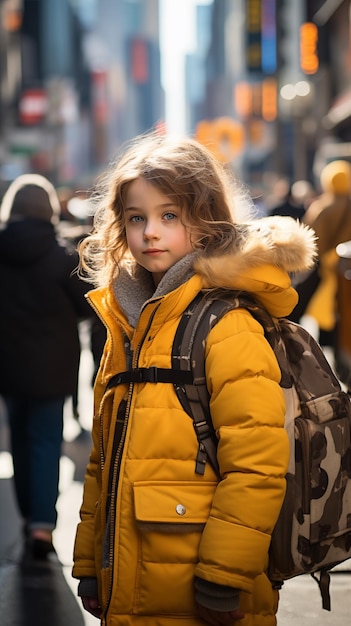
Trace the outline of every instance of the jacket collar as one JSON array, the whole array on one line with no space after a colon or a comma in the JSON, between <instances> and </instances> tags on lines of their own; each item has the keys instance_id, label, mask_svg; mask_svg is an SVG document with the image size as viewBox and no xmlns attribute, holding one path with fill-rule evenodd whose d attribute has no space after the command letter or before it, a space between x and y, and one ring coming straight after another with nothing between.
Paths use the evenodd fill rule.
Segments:
<instances>
[{"instance_id":1,"label":"jacket collar","mask_svg":"<svg viewBox=\"0 0 351 626\"><path fill-rule=\"evenodd\" d=\"M177 288L188 280L194 273L193 264L196 253L187 255L168 270L156 288L151 275L147 270L136 264L123 267L114 285L114 291L116 298L127 317L130 324L135 327L142 308L145 303L151 299L161 297Z\"/></svg>"}]
</instances>

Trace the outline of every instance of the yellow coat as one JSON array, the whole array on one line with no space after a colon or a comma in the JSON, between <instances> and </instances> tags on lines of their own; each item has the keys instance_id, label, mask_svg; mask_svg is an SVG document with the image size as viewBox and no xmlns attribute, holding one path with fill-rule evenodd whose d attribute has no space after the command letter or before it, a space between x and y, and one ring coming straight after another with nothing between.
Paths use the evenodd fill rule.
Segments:
<instances>
[{"instance_id":1,"label":"yellow coat","mask_svg":"<svg viewBox=\"0 0 351 626\"><path fill-rule=\"evenodd\" d=\"M340 195L328 192L322 194L310 205L304 217L304 222L313 228L317 237L317 241L320 264L320 283L308 304L305 314L311 316L317 321L319 328L325 331L331 331L335 328L336 320L337 272L338 258L335 247L340 243L347 241L351 238L351 205L350 194ZM329 171L332 162L324 168ZM334 173L332 168L329 173ZM346 164L348 170L350 164Z\"/></svg>"},{"instance_id":2,"label":"yellow coat","mask_svg":"<svg viewBox=\"0 0 351 626\"><path fill-rule=\"evenodd\" d=\"M77 530L73 574L76 578L97 577L105 624L109 626L201 626L204 622L197 617L194 592L194 576L242 590L239 603L246 616L240 623L244 626L274 626L278 597L265 574L271 533L279 513L285 491L285 476L288 460L288 443L284 425L285 407L278 364L260 326L246 310L232 310L211 330L206 343L206 372L213 422L219 439L218 458L223 479L219 482L208 462L203 477L194 472L198 444L191 419L182 409L171 384L151 383L125 384L103 393L110 376L127 369L125 345L130 340L133 354L133 366L170 368L172 341L182 313L199 290L213 286L245 288L263 302L274 315L286 315L294 308L296 297L286 270L305 262L313 247L304 229L288 218L272 218L274 224L284 224L285 236L269 226L266 237L254 227L244 247L231 257L194 261L195 273L170 291L166 288L144 302L140 314L133 311L133 295L138 298L146 285L133 276L129 276L122 289L100 289L90 293L90 300L107 327L108 336L95 388L95 409L92 452L87 470L80 524ZM136 329L128 322L127 315L137 320ZM116 292L123 295L124 309L116 298ZM286 232L286 224L293 229L291 235Z\"/></svg>"}]
</instances>

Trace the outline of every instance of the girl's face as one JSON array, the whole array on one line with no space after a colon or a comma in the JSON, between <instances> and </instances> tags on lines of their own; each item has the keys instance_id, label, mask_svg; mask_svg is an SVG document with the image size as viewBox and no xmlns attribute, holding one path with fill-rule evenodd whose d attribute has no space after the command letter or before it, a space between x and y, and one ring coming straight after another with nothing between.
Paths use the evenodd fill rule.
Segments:
<instances>
[{"instance_id":1,"label":"girl's face","mask_svg":"<svg viewBox=\"0 0 351 626\"><path fill-rule=\"evenodd\" d=\"M169 268L186 255L194 250L191 242L190 231L184 225L181 219L181 210L179 206L175 205L171 199L146 180L140 178L133 181L129 186L126 196L125 218L127 243L131 253L137 262L152 274L156 287Z\"/></svg>"}]
</instances>

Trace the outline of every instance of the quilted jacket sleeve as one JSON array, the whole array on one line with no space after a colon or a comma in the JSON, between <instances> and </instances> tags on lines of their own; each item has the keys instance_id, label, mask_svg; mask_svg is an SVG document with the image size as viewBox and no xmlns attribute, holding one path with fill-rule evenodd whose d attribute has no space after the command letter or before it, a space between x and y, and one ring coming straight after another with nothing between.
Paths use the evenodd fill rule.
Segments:
<instances>
[{"instance_id":1,"label":"quilted jacket sleeve","mask_svg":"<svg viewBox=\"0 0 351 626\"><path fill-rule=\"evenodd\" d=\"M289 454L288 438L284 427L285 405L283 393L279 385L280 371L274 354L264 336L262 328L246 310L235 310L227 314L211 331L206 345L206 373L212 419L219 440L218 459L222 478L217 487L210 516L202 537L196 575L211 582L251 592L255 577L266 569L271 533L280 511L285 492L285 477Z\"/></svg>"},{"instance_id":2,"label":"quilted jacket sleeve","mask_svg":"<svg viewBox=\"0 0 351 626\"><path fill-rule=\"evenodd\" d=\"M80 511L80 522L77 528L74 552L74 566L72 572L74 578L84 578L86 577L93 578L97 576L94 559L94 543L97 539L94 535L95 517L96 508L99 497L99 489L96 477L98 462L98 457L97 446L93 445L86 473L84 487L83 502Z\"/></svg>"},{"instance_id":3,"label":"quilted jacket sleeve","mask_svg":"<svg viewBox=\"0 0 351 626\"><path fill-rule=\"evenodd\" d=\"M88 465L87 466L84 484L83 500L80 510L80 522L77 528L74 549L74 564L72 572L73 577L78 578L96 578L98 575L95 564L95 550L96 543L102 545L102 537L97 536L98 530L101 527L94 522L97 514L97 508L101 499L100 438L100 424L99 405L101 401L104 388L98 375L95 383L94 398L94 415L92 433L92 446ZM107 339L101 362L100 369L103 369L107 354L110 348L109 341Z\"/></svg>"}]
</instances>

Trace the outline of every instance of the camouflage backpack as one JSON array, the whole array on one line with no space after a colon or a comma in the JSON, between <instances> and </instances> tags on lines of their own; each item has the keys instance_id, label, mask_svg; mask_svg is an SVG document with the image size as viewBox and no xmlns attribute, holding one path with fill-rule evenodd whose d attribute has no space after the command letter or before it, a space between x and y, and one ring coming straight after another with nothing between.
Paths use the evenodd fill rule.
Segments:
<instances>
[{"instance_id":1,"label":"camouflage backpack","mask_svg":"<svg viewBox=\"0 0 351 626\"><path fill-rule=\"evenodd\" d=\"M287 491L280 515L272 535L268 573L274 587L279 589L284 581L301 574L310 573L318 583L321 592L324 609L330 610L330 570L351 557L351 411L350 396L341 387L319 345L303 327L284 318L273 319L263 307L243 292L231 292L231 297L214 298L201 292L188 307L179 324L173 345L172 369L180 374L191 373L191 383L175 384L176 392L183 407L192 418L199 442L195 471L203 474L207 457L219 475L216 451L217 439L212 427L205 376L204 349L207 334L225 313L234 308L246 308L263 327L267 339L275 352L282 374L281 384L286 400L285 426L290 440L290 460L287 476Z\"/></svg>"}]
</instances>

